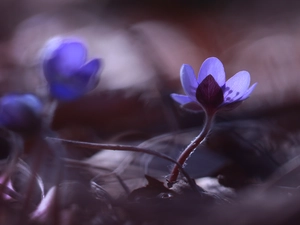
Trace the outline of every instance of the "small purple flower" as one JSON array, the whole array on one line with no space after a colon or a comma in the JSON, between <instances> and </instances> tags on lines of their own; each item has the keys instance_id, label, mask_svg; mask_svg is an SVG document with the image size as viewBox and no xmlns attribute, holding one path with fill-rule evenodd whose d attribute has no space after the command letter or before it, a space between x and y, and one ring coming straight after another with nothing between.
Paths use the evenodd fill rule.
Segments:
<instances>
[{"instance_id":1,"label":"small purple flower","mask_svg":"<svg viewBox=\"0 0 300 225\"><path fill-rule=\"evenodd\" d=\"M223 65L221 61L213 56L204 61L200 69L197 80L191 66L186 64L182 65L180 73L181 82L186 95L182 95L173 93L171 96L175 101L182 105L182 107L193 111L200 111L204 110L212 112L216 112L218 110L227 110L232 109L239 105L244 100L248 98L258 83L253 84L249 89L250 81L250 74L246 71L241 71L237 73L226 82L225 81L225 73Z\"/></svg>"},{"instance_id":2,"label":"small purple flower","mask_svg":"<svg viewBox=\"0 0 300 225\"><path fill-rule=\"evenodd\" d=\"M41 102L35 95L31 94L12 94L4 96L0 100L0 126L4 127L13 131L20 132L34 132L40 127L41 123L41 118L43 106Z\"/></svg>"},{"instance_id":3,"label":"small purple flower","mask_svg":"<svg viewBox=\"0 0 300 225\"><path fill-rule=\"evenodd\" d=\"M43 62L43 68L45 77L49 85L51 95L61 101L68 101L76 99L82 96L96 87L99 81L98 73L101 66L101 62L100 59L93 59L90 61L86 62L87 58L87 50L85 45L81 41L73 39L52 39L45 48L45 54Z\"/></svg>"}]
</instances>

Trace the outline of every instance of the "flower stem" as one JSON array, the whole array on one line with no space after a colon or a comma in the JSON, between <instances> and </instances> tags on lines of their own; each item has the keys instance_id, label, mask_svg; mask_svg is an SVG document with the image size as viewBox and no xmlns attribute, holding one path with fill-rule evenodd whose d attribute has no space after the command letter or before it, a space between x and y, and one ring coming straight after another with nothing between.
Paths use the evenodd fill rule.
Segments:
<instances>
[{"instance_id":1,"label":"flower stem","mask_svg":"<svg viewBox=\"0 0 300 225\"><path fill-rule=\"evenodd\" d=\"M180 171L179 170L178 164L182 166L183 168L185 163L189 157L197 147L198 146L203 142L209 133L215 116L215 111L205 111L205 122L201 132L200 133L185 149L181 154L177 161L179 163L174 165L174 166L172 171L168 182L168 186L171 187L176 181Z\"/></svg>"}]
</instances>

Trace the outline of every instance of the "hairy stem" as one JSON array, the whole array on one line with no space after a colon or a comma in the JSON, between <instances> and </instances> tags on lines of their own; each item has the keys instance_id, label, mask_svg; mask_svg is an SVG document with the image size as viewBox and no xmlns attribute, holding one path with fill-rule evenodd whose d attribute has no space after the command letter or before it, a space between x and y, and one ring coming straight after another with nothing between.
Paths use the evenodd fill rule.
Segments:
<instances>
[{"instance_id":1,"label":"hairy stem","mask_svg":"<svg viewBox=\"0 0 300 225\"><path fill-rule=\"evenodd\" d=\"M215 116L215 112L208 113L210 112L205 111L205 122L201 132L200 133L185 149L181 154L178 159L177 161L178 163L174 165L174 166L169 178L168 185L171 187L176 181L178 177L180 171L178 165L181 165L179 166L184 167L184 163L186 162L189 157L193 152L205 139L209 133Z\"/></svg>"}]
</instances>

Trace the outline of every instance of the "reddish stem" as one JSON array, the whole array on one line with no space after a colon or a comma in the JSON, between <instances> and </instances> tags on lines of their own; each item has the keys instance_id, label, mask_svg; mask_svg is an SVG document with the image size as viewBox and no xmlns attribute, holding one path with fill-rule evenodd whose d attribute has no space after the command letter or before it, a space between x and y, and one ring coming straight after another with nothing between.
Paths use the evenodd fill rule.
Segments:
<instances>
[{"instance_id":1,"label":"reddish stem","mask_svg":"<svg viewBox=\"0 0 300 225\"><path fill-rule=\"evenodd\" d=\"M197 147L198 146L203 142L209 133L215 116L216 111L205 111L205 122L201 132L200 133L185 149L181 154L177 161L179 163L174 165L174 166L169 179L169 184L167 185L171 186L175 183L178 177L180 171L179 170L178 164L181 165L183 167L185 162L186 162L189 157Z\"/></svg>"}]
</instances>

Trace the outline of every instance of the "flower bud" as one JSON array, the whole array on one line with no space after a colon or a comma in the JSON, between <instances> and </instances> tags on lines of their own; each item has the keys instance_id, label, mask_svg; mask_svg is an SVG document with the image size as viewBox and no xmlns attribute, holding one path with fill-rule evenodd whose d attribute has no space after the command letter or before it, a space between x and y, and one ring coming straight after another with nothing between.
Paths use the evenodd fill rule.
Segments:
<instances>
[{"instance_id":1,"label":"flower bud","mask_svg":"<svg viewBox=\"0 0 300 225\"><path fill-rule=\"evenodd\" d=\"M5 96L0 99L0 126L4 127L13 131L20 132L35 132L39 128L41 124L42 104L40 100L36 96L32 94L11 94Z\"/></svg>"},{"instance_id":2,"label":"flower bud","mask_svg":"<svg viewBox=\"0 0 300 225\"><path fill-rule=\"evenodd\" d=\"M43 61L43 69L45 77L49 85L50 94L55 98L62 101L67 101L74 100L82 96L96 87L99 81L98 73L101 66L101 59L93 59L87 62L87 50L85 45L80 41L73 39L57 39L57 38L50 41L46 46Z\"/></svg>"}]
</instances>

